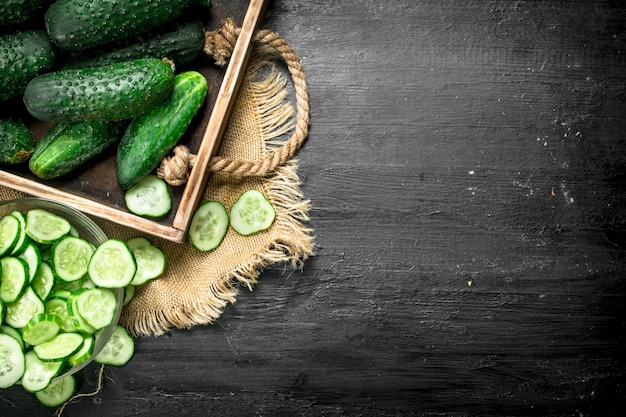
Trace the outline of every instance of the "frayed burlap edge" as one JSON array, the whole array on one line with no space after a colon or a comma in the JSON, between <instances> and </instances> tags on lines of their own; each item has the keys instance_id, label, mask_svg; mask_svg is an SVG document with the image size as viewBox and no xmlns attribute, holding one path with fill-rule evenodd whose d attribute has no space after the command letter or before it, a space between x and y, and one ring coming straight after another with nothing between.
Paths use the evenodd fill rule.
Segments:
<instances>
[{"instance_id":1,"label":"frayed burlap edge","mask_svg":"<svg viewBox=\"0 0 626 417\"><path fill-rule=\"evenodd\" d=\"M293 158L284 164L278 167L267 177L260 178L256 177L243 179L255 183L262 188L276 210L276 219L271 229L274 236L272 244L256 253L230 273L230 276L223 276L207 288L205 298L182 306L170 307L166 309L134 311L132 315L123 313L120 322L134 337L149 336L159 336L174 328L182 329L194 327L198 325L214 323L228 305L234 303L242 285L252 290L263 270L271 266L283 263L289 265L295 270L301 270L306 260L314 254L314 240L311 228L305 225L309 220L310 201L304 199L301 189L301 181L297 172L298 160ZM263 59L257 53L251 61L251 65L246 76L252 87L253 93L258 96L257 116L264 135L266 151L281 145L281 137L290 131L295 124L293 107L289 101L286 79L269 58ZM253 80L260 71L268 69L269 75L261 80ZM212 175L229 175L214 172Z\"/></svg>"}]
</instances>

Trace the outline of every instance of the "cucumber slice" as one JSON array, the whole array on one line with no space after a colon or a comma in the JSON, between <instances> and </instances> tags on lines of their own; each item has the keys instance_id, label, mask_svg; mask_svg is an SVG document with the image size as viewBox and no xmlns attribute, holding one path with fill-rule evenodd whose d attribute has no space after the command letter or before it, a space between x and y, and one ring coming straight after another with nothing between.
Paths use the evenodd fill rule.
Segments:
<instances>
[{"instance_id":1,"label":"cucumber slice","mask_svg":"<svg viewBox=\"0 0 626 417\"><path fill-rule=\"evenodd\" d=\"M69 221L62 217L44 209L31 209L26 214L26 234L33 240L42 244L51 244L69 233L71 229L71 225Z\"/></svg>"},{"instance_id":2,"label":"cucumber slice","mask_svg":"<svg viewBox=\"0 0 626 417\"><path fill-rule=\"evenodd\" d=\"M38 345L51 339L58 334L61 329L61 320L55 315L42 313L36 315L32 318L29 321L22 330L22 337L25 342L33 346Z\"/></svg>"},{"instance_id":3,"label":"cucumber slice","mask_svg":"<svg viewBox=\"0 0 626 417\"><path fill-rule=\"evenodd\" d=\"M86 361L90 358L93 353L95 337L91 334L83 335L84 339L84 343L80 350L70 357L68 358L67 362L70 366L74 366Z\"/></svg>"},{"instance_id":4,"label":"cucumber slice","mask_svg":"<svg viewBox=\"0 0 626 417\"><path fill-rule=\"evenodd\" d=\"M6 303L11 303L17 300L29 283L28 266L24 260L14 257L8 256L0 259L0 299Z\"/></svg>"},{"instance_id":5,"label":"cucumber slice","mask_svg":"<svg viewBox=\"0 0 626 417\"><path fill-rule=\"evenodd\" d=\"M39 266L41 262L41 255L39 250L37 246L34 242L30 241L25 247L23 251L18 255L19 258L24 260L28 266L28 271L29 283L31 283L37 275L39 270Z\"/></svg>"},{"instance_id":6,"label":"cucumber slice","mask_svg":"<svg viewBox=\"0 0 626 417\"><path fill-rule=\"evenodd\" d=\"M6 255L12 252L20 238L20 234L21 226L19 221L14 215L7 214L0 219L0 256Z\"/></svg>"},{"instance_id":7,"label":"cucumber slice","mask_svg":"<svg viewBox=\"0 0 626 417\"><path fill-rule=\"evenodd\" d=\"M58 375L63 366L64 362L62 361L42 361L32 349L25 354L25 370L21 379L21 383L24 389L29 392L37 392L46 388L50 383L54 377Z\"/></svg>"},{"instance_id":8,"label":"cucumber slice","mask_svg":"<svg viewBox=\"0 0 626 417\"><path fill-rule=\"evenodd\" d=\"M99 353L94 359L95 362L106 365L122 366L129 362L134 354L134 341L125 328L120 325L116 325L111 337ZM101 333L100 332L96 334L96 342Z\"/></svg>"},{"instance_id":9,"label":"cucumber slice","mask_svg":"<svg viewBox=\"0 0 626 417\"><path fill-rule=\"evenodd\" d=\"M76 381L74 376L70 375L65 377L53 380L47 387L42 390L35 393L35 395L39 402L48 407L57 407L65 403L73 396L76 391Z\"/></svg>"},{"instance_id":10,"label":"cucumber slice","mask_svg":"<svg viewBox=\"0 0 626 417\"><path fill-rule=\"evenodd\" d=\"M72 282L82 278L86 275L89 262L94 252L93 246L87 241L78 237L68 235L60 239L54 243L51 249L51 263L53 271L56 277L65 282Z\"/></svg>"},{"instance_id":11,"label":"cucumber slice","mask_svg":"<svg viewBox=\"0 0 626 417\"><path fill-rule=\"evenodd\" d=\"M131 302L134 297L136 290L136 286L131 284L128 284L124 289L123 307L124 306L125 306Z\"/></svg>"},{"instance_id":12,"label":"cucumber slice","mask_svg":"<svg viewBox=\"0 0 626 417\"><path fill-rule=\"evenodd\" d=\"M242 235L250 235L267 229L273 224L276 214L274 207L260 191L251 189L243 193L231 207L230 216L230 225L236 232Z\"/></svg>"},{"instance_id":13,"label":"cucumber slice","mask_svg":"<svg viewBox=\"0 0 626 417\"><path fill-rule=\"evenodd\" d=\"M164 252L159 248L153 245L148 239L141 237L136 237L127 241L127 244L132 251L136 261L137 269L134 277L130 284L135 285L140 285L150 280L158 277L164 272L166 264L166 260Z\"/></svg>"},{"instance_id":14,"label":"cucumber slice","mask_svg":"<svg viewBox=\"0 0 626 417\"><path fill-rule=\"evenodd\" d=\"M168 186L165 180L153 174L149 174L125 192L125 201L127 209L132 213L142 216L158 218L164 216L170 212L172 205L171 197L169 191Z\"/></svg>"},{"instance_id":15,"label":"cucumber slice","mask_svg":"<svg viewBox=\"0 0 626 417\"><path fill-rule=\"evenodd\" d=\"M50 314L57 316L61 323L61 330L65 332L73 332L77 330L71 317L68 310L68 305L67 298L59 297L55 296L51 296L45 303L45 313Z\"/></svg>"},{"instance_id":16,"label":"cucumber slice","mask_svg":"<svg viewBox=\"0 0 626 417\"><path fill-rule=\"evenodd\" d=\"M61 361L66 359L78 352L84 343L84 338L80 333L72 332L66 333L59 333L51 339L32 348L42 361Z\"/></svg>"},{"instance_id":17,"label":"cucumber slice","mask_svg":"<svg viewBox=\"0 0 626 417\"><path fill-rule=\"evenodd\" d=\"M39 298L45 301L51 293L55 280L52 270L48 263L44 262L40 262L38 272L31 284L32 287Z\"/></svg>"},{"instance_id":18,"label":"cucumber slice","mask_svg":"<svg viewBox=\"0 0 626 417\"><path fill-rule=\"evenodd\" d=\"M188 240L193 247L200 251L205 252L213 250L219 246L223 240L228 230L229 220L228 212L222 203L215 201L204 201L196 210L192 218L189 228Z\"/></svg>"},{"instance_id":19,"label":"cucumber slice","mask_svg":"<svg viewBox=\"0 0 626 417\"><path fill-rule=\"evenodd\" d=\"M126 243L117 239L108 239L97 248L92 256L88 266L88 273L90 278L98 287L107 288L123 288L131 282L135 275L137 267L133 253Z\"/></svg>"},{"instance_id":20,"label":"cucumber slice","mask_svg":"<svg viewBox=\"0 0 626 417\"><path fill-rule=\"evenodd\" d=\"M113 322L117 306L117 296L112 290L105 288L90 288L80 292L77 296L75 303L71 306L75 306L79 315L92 327L96 330L102 329Z\"/></svg>"},{"instance_id":21,"label":"cucumber slice","mask_svg":"<svg viewBox=\"0 0 626 417\"><path fill-rule=\"evenodd\" d=\"M0 325L0 334L5 334L10 336L14 338L18 341L24 351L26 347L24 342L20 331L8 325Z\"/></svg>"},{"instance_id":22,"label":"cucumber slice","mask_svg":"<svg viewBox=\"0 0 626 417\"><path fill-rule=\"evenodd\" d=\"M24 372L25 362L24 354L21 346L18 341L9 335L0 333L0 389L8 388L12 386L21 379Z\"/></svg>"},{"instance_id":23,"label":"cucumber slice","mask_svg":"<svg viewBox=\"0 0 626 417\"><path fill-rule=\"evenodd\" d=\"M37 314L44 313L45 309L42 300L37 296L32 287L28 286L26 288L20 296L15 302L6 304L6 308L5 323L17 329L22 329L28 322L31 318Z\"/></svg>"},{"instance_id":24,"label":"cucumber slice","mask_svg":"<svg viewBox=\"0 0 626 417\"><path fill-rule=\"evenodd\" d=\"M85 318L79 313L78 300L78 296L87 289L80 289L80 290L73 292L67 301L67 307L69 316L71 321L73 325L76 330L84 333L91 334L95 333L97 330L87 322Z\"/></svg>"},{"instance_id":25,"label":"cucumber slice","mask_svg":"<svg viewBox=\"0 0 626 417\"><path fill-rule=\"evenodd\" d=\"M26 221L25 216L21 211L15 210L8 214L17 218L20 224L20 235L12 251L11 250L11 255L16 255L22 252L30 241L26 233Z\"/></svg>"}]
</instances>

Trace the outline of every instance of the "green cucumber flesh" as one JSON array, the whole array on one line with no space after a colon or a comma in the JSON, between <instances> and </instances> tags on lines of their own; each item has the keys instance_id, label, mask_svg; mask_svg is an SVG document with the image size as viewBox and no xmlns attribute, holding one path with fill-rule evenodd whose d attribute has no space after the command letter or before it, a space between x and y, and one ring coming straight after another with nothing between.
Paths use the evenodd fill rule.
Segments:
<instances>
[{"instance_id":1,"label":"green cucumber flesh","mask_svg":"<svg viewBox=\"0 0 626 417\"><path fill-rule=\"evenodd\" d=\"M166 266L166 258L164 252L158 247L153 245L148 239L141 237L136 237L127 241L128 246L132 251L136 260L137 270L131 284L134 286L143 284L148 281L156 278L163 274Z\"/></svg>"},{"instance_id":2,"label":"green cucumber flesh","mask_svg":"<svg viewBox=\"0 0 626 417\"><path fill-rule=\"evenodd\" d=\"M66 359L78 352L84 343L84 337L79 333L59 333L49 340L33 347L33 349L39 358L43 361L57 361Z\"/></svg>"},{"instance_id":3,"label":"green cucumber flesh","mask_svg":"<svg viewBox=\"0 0 626 417\"><path fill-rule=\"evenodd\" d=\"M14 303L20 296L29 283L28 266L24 260L14 257L8 256L0 259L0 299L6 303Z\"/></svg>"},{"instance_id":4,"label":"green cucumber flesh","mask_svg":"<svg viewBox=\"0 0 626 417\"><path fill-rule=\"evenodd\" d=\"M158 218L164 216L170 212L172 207L172 201L168 186L165 180L153 174L149 174L140 180L126 191L124 196L127 209L132 213L145 217Z\"/></svg>"},{"instance_id":5,"label":"green cucumber flesh","mask_svg":"<svg viewBox=\"0 0 626 417\"><path fill-rule=\"evenodd\" d=\"M242 235L250 235L267 229L273 224L276 214L274 207L260 191L252 189L243 193L232 206L230 212L230 225L236 232Z\"/></svg>"},{"instance_id":6,"label":"green cucumber flesh","mask_svg":"<svg viewBox=\"0 0 626 417\"><path fill-rule=\"evenodd\" d=\"M76 381L74 375L70 375L62 378L54 379L47 387L42 390L35 392L35 395L39 402L48 407L57 407L67 402L76 392Z\"/></svg>"},{"instance_id":7,"label":"green cucumber flesh","mask_svg":"<svg viewBox=\"0 0 626 417\"><path fill-rule=\"evenodd\" d=\"M5 323L17 329L21 329L26 326L30 319L37 314L44 313L45 307L42 300L37 296L32 287L27 286L18 299L12 303L6 303Z\"/></svg>"},{"instance_id":8,"label":"green cucumber flesh","mask_svg":"<svg viewBox=\"0 0 626 417\"><path fill-rule=\"evenodd\" d=\"M120 325L116 325L112 334L109 340L94 359L95 362L106 365L122 366L128 363L134 354L134 349L135 347L133 338L132 338L124 327ZM96 334L96 342L98 339L99 334Z\"/></svg>"},{"instance_id":9,"label":"green cucumber flesh","mask_svg":"<svg viewBox=\"0 0 626 417\"><path fill-rule=\"evenodd\" d=\"M61 320L56 316L52 314L41 313L36 315L32 318L29 321L22 331L22 336L24 341L32 346L41 344L51 339L58 334L61 329Z\"/></svg>"},{"instance_id":10,"label":"green cucumber flesh","mask_svg":"<svg viewBox=\"0 0 626 417\"><path fill-rule=\"evenodd\" d=\"M109 239L98 246L91 259L88 268L88 273L91 279L98 287L107 288L122 288L131 283L136 271L136 263L133 253L125 242L117 239Z\"/></svg>"},{"instance_id":11,"label":"green cucumber flesh","mask_svg":"<svg viewBox=\"0 0 626 417\"><path fill-rule=\"evenodd\" d=\"M93 246L87 241L78 237L68 235L60 239L54 243L51 249L51 265L55 276L65 282L71 282L82 278L86 275L90 259L94 252Z\"/></svg>"},{"instance_id":12,"label":"green cucumber flesh","mask_svg":"<svg viewBox=\"0 0 626 417\"><path fill-rule=\"evenodd\" d=\"M29 392L38 392L48 387L54 377L56 377L64 365L64 361L41 361L34 351L31 350L25 353L25 370L21 379L22 387Z\"/></svg>"},{"instance_id":13,"label":"green cucumber flesh","mask_svg":"<svg viewBox=\"0 0 626 417\"><path fill-rule=\"evenodd\" d=\"M61 238L69 233L71 229L71 225L68 220L56 214L44 209L30 209L26 215L26 232L31 239L42 244L50 244Z\"/></svg>"},{"instance_id":14,"label":"green cucumber flesh","mask_svg":"<svg viewBox=\"0 0 626 417\"><path fill-rule=\"evenodd\" d=\"M229 222L229 216L227 211L223 204L217 201L210 200L201 203L195 211L190 224L188 234L188 239L191 245L196 249L203 252L207 252L216 249L222 242L228 230Z\"/></svg>"},{"instance_id":15,"label":"green cucumber flesh","mask_svg":"<svg viewBox=\"0 0 626 417\"><path fill-rule=\"evenodd\" d=\"M0 256L11 253L20 239L20 235L22 227L19 220L14 216L10 214L7 214L0 219Z\"/></svg>"},{"instance_id":16,"label":"green cucumber flesh","mask_svg":"<svg viewBox=\"0 0 626 417\"><path fill-rule=\"evenodd\" d=\"M20 380L24 372L25 366L25 358L21 346L18 341L9 335L0 333L0 389L8 388L12 386Z\"/></svg>"},{"instance_id":17,"label":"green cucumber flesh","mask_svg":"<svg viewBox=\"0 0 626 417\"><path fill-rule=\"evenodd\" d=\"M83 291L77 296L76 303L77 313L90 325L97 330L101 329L109 325L113 322L117 308L117 296L112 290L105 288L91 288Z\"/></svg>"}]
</instances>

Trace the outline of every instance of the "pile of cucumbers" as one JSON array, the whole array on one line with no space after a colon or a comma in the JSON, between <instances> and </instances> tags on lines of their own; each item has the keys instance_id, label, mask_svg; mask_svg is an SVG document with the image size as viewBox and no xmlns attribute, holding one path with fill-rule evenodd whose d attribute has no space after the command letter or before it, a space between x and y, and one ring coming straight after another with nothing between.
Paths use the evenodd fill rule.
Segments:
<instances>
[{"instance_id":1,"label":"pile of cucumbers","mask_svg":"<svg viewBox=\"0 0 626 417\"><path fill-rule=\"evenodd\" d=\"M203 24L193 17L196 10L210 7L210 0L153 0L146 2L123 0L0 0L0 102L5 106L25 108L24 115L53 124L42 138L36 142L24 118L0 116L0 164L27 164L34 175L45 180L66 176L110 146L117 146L117 181L123 190L133 187L153 171L162 159L178 142L204 103L207 93L207 82L203 75L193 70L176 71L181 65L190 63L201 55L204 45L205 33Z\"/></svg>"}]
</instances>

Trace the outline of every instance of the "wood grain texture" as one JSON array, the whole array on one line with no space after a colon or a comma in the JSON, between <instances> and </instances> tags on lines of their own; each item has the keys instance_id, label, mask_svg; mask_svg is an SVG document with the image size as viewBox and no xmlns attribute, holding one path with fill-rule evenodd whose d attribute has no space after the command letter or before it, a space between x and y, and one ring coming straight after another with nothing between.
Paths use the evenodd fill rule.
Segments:
<instances>
[{"instance_id":1,"label":"wood grain texture","mask_svg":"<svg viewBox=\"0 0 626 417\"><path fill-rule=\"evenodd\" d=\"M626 410L626 187L626 3L613 1L375 1L271 1L265 26L285 37L302 59L311 91L311 128L308 142L298 155L304 193L312 201L311 224L316 233L317 253L300 272L279 265L264 272L253 292L244 289L215 325L172 332L163 337L138 339L135 358L125 368L107 368L103 392L68 406L65 416L242 416L619 416ZM53 415L16 388L0 394L2 416ZM95 376L91 370L82 390L93 390Z\"/></svg>"}]
</instances>

